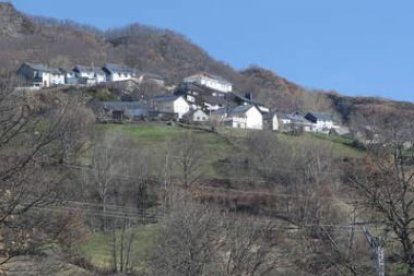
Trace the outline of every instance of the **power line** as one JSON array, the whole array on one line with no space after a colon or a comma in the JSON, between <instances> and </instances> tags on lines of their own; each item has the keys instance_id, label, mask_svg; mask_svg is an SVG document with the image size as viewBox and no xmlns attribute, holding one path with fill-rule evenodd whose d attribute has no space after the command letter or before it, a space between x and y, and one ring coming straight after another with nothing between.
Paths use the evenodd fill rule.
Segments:
<instances>
[{"instance_id":1,"label":"power line","mask_svg":"<svg viewBox=\"0 0 414 276\"><path fill-rule=\"evenodd\" d=\"M213 187L199 186L195 189L199 189L200 191L204 191L216 193L217 192L234 194L255 195L260 195L275 198L281 198L288 199L286 198L297 199L305 199L307 200L313 197L315 195L295 195L283 193L277 193L265 191L256 191L225 188ZM358 202L336 202L337 198L332 197L328 196L317 196L317 199L322 199L333 200L328 204L331 206L341 206L348 205L357 206L362 204ZM115 175L114 178L127 181L132 181L130 180L139 181L155 181L152 179L144 179L135 177ZM70 168L93 171L99 171L98 169L89 167L82 166L64 165ZM211 180L225 180L245 182L251 182L252 180L248 178L247 179L225 178L215 178ZM172 182L177 181L172 179L170 181Z\"/></svg>"},{"instance_id":2,"label":"power line","mask_svg":"<svg viewBox=\"0 0 414 276\"><path fill-rule=\"evenodd\" d=\"M125 219L129 219L142 220L148 218L156 219L156 220L164 218L166 216L160 214L148 215L141 216L137 214L125 213L121 211L108 211L104 212L103 210L90 212L81 207L59 206L42 206L33 208L52 211L58 212L59 211L80 211L89 215L96 216L116 218ZM338 224L308 224L285 226L287 225L272 225L266 230L294 230L313 229L318 228L324 230L328 230L353 231L357 231L363 233L363 227L366 226L375 224L378 222L355 222L357 223L344 225Z\"/></svg>"}]
</instances>

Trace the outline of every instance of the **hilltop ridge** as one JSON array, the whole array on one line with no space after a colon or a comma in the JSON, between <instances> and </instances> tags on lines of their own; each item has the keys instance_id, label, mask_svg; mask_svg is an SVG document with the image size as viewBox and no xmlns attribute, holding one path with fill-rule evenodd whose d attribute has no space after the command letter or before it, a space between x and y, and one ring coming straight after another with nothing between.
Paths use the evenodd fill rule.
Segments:
<instances>
[{"instance_id":1,"label":"hilltop ridge","mask_svg":"<svg viewBox=\"0 0 414 276\"><path fill-rule=\"evenodd\" d=\"M2 2L0 5L0 37L7 36L14 37L18 37L24 35L33 34L36 30L36 24L32 22L29 18L18 12L11 3L6 2Z\"/></svg>"},{"instance_id":2,"label":"hilltop ridge","mask_svg":"<svg viewBox=\"0 0 414 276\"><path fill-rule=\"evenodd\" d=\"M0 62L1 66L0 74L16 70L22 62L27 61L38 62L58 67L68 67L78 64L88 65L110 63L121 63L137 69L161 75L166 81L166 85L176 85L185 77L200 71L206 71L223 77L233 83L236 90L243 94L249 92L259 101L268 103L275 111L288 112L299 110L315 110L341 113L344 119L349 121L360 108L347 108L346 113L337 103L342 101L342 96L337 93L322 91L312 91L286 79L267 69L255 66L239 71L224 63L213 58L204 50L182 35L170 30L155 28L136 23L123 28L101 31L72 22L49 19L25 15L15 9L12 4L2 2L0 6L0 49ZM398 111L400 103L387 100L381 100L373 98L364 98L363 104L367 108L374 105L378 107L378 101L389 108L381 108L380 112ZM414 107L412 103L403 103L410 107ZM355 101L345 101L351 104Z\"/></svg>"}]
</instances>

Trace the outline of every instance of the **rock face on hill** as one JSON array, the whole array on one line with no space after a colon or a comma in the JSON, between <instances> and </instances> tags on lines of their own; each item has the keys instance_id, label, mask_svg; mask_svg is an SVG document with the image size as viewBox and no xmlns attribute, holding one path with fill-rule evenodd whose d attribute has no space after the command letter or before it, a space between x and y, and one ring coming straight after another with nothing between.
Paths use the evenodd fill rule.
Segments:
<instances>
[{"instance_id":1,"label":"rock face on hill","mask_svg":"<svg viewBox=\"0 0 414 276\"><path fill-rule=\"evenodd\" d=\"M16 11L12 4L8 3L0 3L0 37L4 36L17 37L29 34L33 34L36 30L36 25L25 16Z\"/></svg>"},{"instance_id":2,"label":"rock face on hill","mask_svg":"<svg viewBox=\"0 0 414 276\"><path fill-rule=\"evenodd\" d=\"M36 21L33 17L25 15L19 12L9 3L0 3L0 74L16 70L22 62L29 61L64 67L73 65L79 63L88 65L94 62L104 62L106 59L106 45L105 41L94 34L77 28L59 24L51 25Z\"/></svg>"}]
</instances>

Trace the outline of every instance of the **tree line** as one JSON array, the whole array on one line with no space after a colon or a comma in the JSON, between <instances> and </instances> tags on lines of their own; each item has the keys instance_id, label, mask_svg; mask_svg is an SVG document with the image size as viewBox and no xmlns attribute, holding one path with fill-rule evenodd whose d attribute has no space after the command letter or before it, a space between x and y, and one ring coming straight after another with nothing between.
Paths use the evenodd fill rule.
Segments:
<instances>
[{"instance_id":1,"label":"tree line","mask_svg":"<svg viewBox=\"0 0 414 276\"><path fill-rule=\"evenodd\" d=\"M354 122L356 128L364 126L367 120L380 138L355 157L343 156L327 144L314 139L304 139L297 143L286 143L282 136L269 132L252 133L234 141L237 146L226 158L213 165L208 157L209 151L202 134L191 131L183 131L163 146L155 148L141 145L125 133L113 132L96 125L94 114L84 106L91 98L78 91L41 91L27 94L14 90L11 77L0 82L0 219L1 267L20 256L44 254L44 245L59 244L59 258L99 273L109 273L95 266L76 251L76 246L99 232L109 236L110 273L161 275L281 275L294 273L298 275L367 275L375 273L377 268L364 232L364 226L385 245L386 272L395 275L412 275L414 267L413 253L413 204L414 154L411 145L413 127L410 118L370 117ZM135 228L148 223L157 225L154 243L144 260L138 260L134 252L137 239ZM207 177L212 164L225 181L221 182ZM136 261L145 262L145 269L137 272ZM154 221L145 220L149 214L154 214ZM84 207L75 208L74 203Z\"/></svg>"}]
</instances>

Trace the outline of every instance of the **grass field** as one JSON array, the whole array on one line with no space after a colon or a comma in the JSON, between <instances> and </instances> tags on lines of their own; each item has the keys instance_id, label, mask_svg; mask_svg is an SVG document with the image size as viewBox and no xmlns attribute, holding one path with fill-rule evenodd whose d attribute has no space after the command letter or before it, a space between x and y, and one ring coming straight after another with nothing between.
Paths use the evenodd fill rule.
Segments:
<instances>
[{"instance_id":1,"label":"grass field","mask_svg":"<svg viewBox=\"0 0 414 276\"><path fill-rule=\"evenodd\" d=\"M156 243L157 236L159 232L159 226L156 224L152 224L148 225L145 225L127 230L127 234L133 233L134 237L132 246L131 257L132 266L137 270L141 271L146 269L146 265L151 255L153 248ZM79 252L96 267L104 270L109 269L112 263L112 245L113 233L104 233L98 232L93 234L92 238L88 241L80 245L79 246ZM120 232L116 233L119 241Z\"/></svg>"},{"instance_id":2,"label":"grass field","mask_svg":"<svg viewBox=\"0 0 414 276\"><path fill-rule=\"evenodd\" d=\"M220 134L193 129L187 129L182 127L157 123L134 124L115 124L99 125L98 127L109 133L123 133L133 139L136 143L136 147L144 147L155 153L160 153L167 147L173 148L183 134L189 132L196 137L201 146L205 148L206 171L203 177L207 178L225 176L224 172L221 174L215 165L220 164L218 161L244 150L243 144L238 145L239 141L253 132L228 129L219 129ZM278 138L279 142L293 149L300 144L313 147L316 143L324 148L332 150L335 156L341 158L346 157L357 158L363 156L364 152L350 146L350 141L335 137L306 134L298 136L294 136L277 133L271 133ZM129 230L135 234L133 245L132 259L134 269L138 271L146 271L148 264L148 260L155 245L160 231L159 225L147 225ZM89 241L79 246L79 251L95 266L102 269L108 269L112 263L112 235L104 233L95 233ZM236 176L241 178L244 176L238 175ZM349 207L344 204L343 208Z\"/></svg>"},{"instance_id":3,"label":"grass field","mask_svg":"<svg viewBox=\"0 0 414 276\"><path fill-rule=\"evenodd\" d=\"M157 124L153 123L153 124L147 123L149 124L131 125L108 125L110 131L117 131L115 132L121 131L127 133L134 137L138 143L143 143L148 142L156 144L157 143L168 142L168 141L177 137L181 134L183 134L186 130L182 128L178 127L172 125L172 126L164 124Z\"/></svg>"},{"instance_id":4,"label":"grass field","mask_svg":"<svg viewBox=\"0 0 414 276\"><path fill-rule=\"evenodd\" d=\"M144 123L142 124L117 124L99 125L108 132L124 133L132 138L136 143L137 147L144 147L155 154L163 154L167 149L172 152L177 148L176 144L182 135L189 132L196 138L196 140L204 150L204 160L206 165L204 175L206 177L221 177L221 173L214 168L217 162L244 150L241 140L255 131L226 128L221 128L217 129L219 134L195 129L189 129L174 125L170 125L159 123ZM299 136L295 136L277 133L273 133L282 143L294 150L294 147L300 144L318 144L327 149L332 150L334 156L341 158L344 157L357 158L363 156L364 152L355 148L350 146L351 141L343 138L333 136L310 134L304 134Z\"/></svg>"},{"instance_id":5,"label":"grass field","mask_svg":"<svg viewBox=\"0 0 414 276\"><path fill-rule=\"evenodd\" d=\"M279 139L284 142L291 146L299 145L297 144L302 143L316 143L328 149L332 150L334 156L339 157L359 158L364 156L364 151L350 146L351 142L349 139L339 137L331 136L320 134L314 134L306 133L300 136L296 136L281 134L278 135Z\"/></svg>"},{"instance_id":6,"label":"grass field","mask_svg":"<svg viewBox=\"0 0 414 276\"><path fill-rule=\"evenodd\" d=\"M132 138L136 143L136 147L144 147L155 154L165 154L166 150L173 157L177 148L177 144L181 136L187 133L191 133L199 145L204 154L203 161L207 165L205 172L206 177L216 177L215 171L213 168L213 164L217 161L235 153L236 148L224 138L214 133L195 129L189 129L177 126L173 126L157 123L146 123L148 124L130 125L121 125L115 124L101 125L107 132L124 133Z\"/></svg>"}]
</instances>

